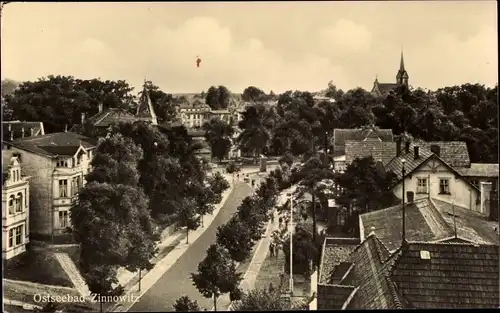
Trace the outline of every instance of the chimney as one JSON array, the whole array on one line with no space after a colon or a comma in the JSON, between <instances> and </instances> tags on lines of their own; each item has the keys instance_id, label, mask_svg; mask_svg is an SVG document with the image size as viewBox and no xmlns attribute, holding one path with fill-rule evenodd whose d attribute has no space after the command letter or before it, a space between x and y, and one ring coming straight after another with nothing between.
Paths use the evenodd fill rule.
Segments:
<instances>
[{"instance_id":1,"label":"chimney","mask_svg":"<svg viewBox=\"0 0 500 313\"><path fill-rule=\"evenodd\" d=\"M30 136L34 136L34 129L32 126L30 129Z\"/></svg>"},{"instance_id":2,"label":"chimney","mask_svg":"<svg viewBox=\"0 0 500 313\"><path fill-rule=\"evenodd\" d=\"M100 114L103 110L103 103L99 103L98 110L99 108L99 112Z\"/></svg>"},{"instance_id":3,"label":"chimney","mask_svg":"<svg viewBox=\"0 0 500 313\"><path fill-rule=\"evenodd\" d=\"M437 145L434 144L430 146L430 148L431 152L435 154L439 157L440 157L440 147L441 146Z\"/></svg>"},{"instance_id":4,"label":"chimney","mask_svg":"<svg viewBox=\"0 0 500 313\"><path fill-rule=\"evenodd\" d=\"M67 132L67 124L65 124L64 132Z\"/></svg>"},{"instance_id":5,"label":"chimney","mask_svg":"<svg viewBox=\"0 0 500 313\"><path fill-rule=\"evenodd\" d=\"M419 157L419 148L418 146L414 146L414 158L416 161Z\"/></svg>"},{"instance_id":6,"label":"chimney","mask_svg":"<svg viewBox=\"0 0 500 313\"><path fill-rule=\"evenodd\" d=\"M11 124L9 122L8 127L8 131L11 132L12 130Z\"/></svg>"},{"instance_id":7,"label":"chimney","mask_svg":"<svg viewBox=\"0 0 500 313\"><path fill-rule=\"evenodd\" d=\"M81 113L81 123L83 126L85 119L85 113Z\"/></svg>"},{"instance_id":8,"label":"chimney","mask_svg":"<svg viewBox=\"0 0 500 313\"><path fill-rule=\"evenodd\" d=\"M21 130L21 137L24 138L25 132L24 127L22 127Z\"/></svg>"},{"instance_id":9,"label":"chimney","mask_svg":"<svg viewBox=\"0 0 500 313\"><path fill-rule=\"evenodd\" d=\"M410 153L410 143L411 142L407 141L405 143L405 153L408 154Z\"/></svg>"},{"instance_id":10,"label":"chimney","mask_svg":"<svg viewBox=\"0 0 500 313\"><path fill-rule=\"evenodd\" d=\"M490 182L481 182L480 185L480 209L480 213L485 214L487 210L488 205L490 202L492 187L492 183Z\"/></svg>"},{"instance_id":11,"label":"chimney","mask_svg":"<svg viewBox=\"0 0 500 313\"><path fill-rule=\"evenodd\" d=\"M396 157L400 157L401 155L402 143L402 139L400 138L398 138L396 142Z\"/></svg>"},{"instance_id":12,"label":"chimney","mask_svg":"<svg viewBox=\"0 0 500 313\"><path fill-rule=\"evenodd\" d=\"M407 196L406 194L407 200L408 203L413 203L414 199L414 192L412 191L407 191Z\"/></svg>"},{"instance_id":13,"label":"chimney","mask_svg":"<svg viewBox=\"0 0 500 313\"><path fill-rule=\"evenodd\" d=\"M10 132L10 140L13 141L13 133L15 132L11 131ZM10 125L9 124L9 126L10 126Z\"/></svg>"}]
</instances>

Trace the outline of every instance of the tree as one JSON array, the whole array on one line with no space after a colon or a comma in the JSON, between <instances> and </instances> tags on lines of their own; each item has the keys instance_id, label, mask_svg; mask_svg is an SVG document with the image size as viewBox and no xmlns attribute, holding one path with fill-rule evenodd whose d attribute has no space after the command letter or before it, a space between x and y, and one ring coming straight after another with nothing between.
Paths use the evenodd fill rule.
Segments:
<instances>
[{"instance_id":1,"label":"tree","mask_svg":"<svg viewBox=\"0 0 500 313\"><path fill-rule=\"evenodd\" d=\"M71 76L49 76L33 82L27 81L20 84L14 92L5 96L6 109L12 110L12 120L39 121L44 122L44 128L47 133L64 131L65 127L69 128L81 122L81 114L85 113L89 116L96 114L100 103L105 107L127 107L133 98L130 92L134 89L124 81L101 81L97 79L87 80L76 79Z\"/></svg>"},{"instance_id":2,"label":"tree","mask_svg":"<svg viewBox=\"0 0 500 313\"><path fill-rule=\"evenodd\" d=\"M253 289L243 295L242 299L238 301L233 304L233 310L238 311L281 311L290 310L291 306L287 303L281 300L281 295L279 290L270 289Z\"/></svg>"},{"instance_id":3,"label":"tree","mask_svg":"<svg viewBox=\"0 0 500 313\"><path fill-rule=\"evenodd\" d=\"M216 86L211 86L207 91L205 100L207 105L209 105L212 109L216 110L220 109L224 109L228 108L230 102L231 96L231 92L224 86L214 87Z\"/></svg>"},{"instance_id":4,"label":"tree","mask_svg":"<svg viewBox=\"0 0 500 313\"><path fill-rule=\"evenodd\" d=\"M203 296L207 298L213 298L215 312L217 309L217 300L219 296L228 293L233 294L232 298L240 294L239 285L242 279L241 274L236 272L236 265L231 259L227 250L219 245L214 244L209 247L205 258L199 263L197 273L192 273L191 278L194 285ZM235 301L239 299L231 299Z\"/></svg>"},{"instance_id":5,"label":"tree","mask_svg":"<svg viewBox=\"0 0 500 313\"><path fill-rule=\"evenodd\" d=\"M207 178L207 182L210 190L212 190L216 195L221 196L223 192L229 188L230 187L229 183L225 178L220 172L217 172Z\"/></svg>"},{"instance_id":6,"label":"tree","mask_svg":"<svg viewBox=\"0 0 500 313\"><path fill-rule=\"evenodd\" d=\"M223 247L226 248L232 260L236 262L242 262L249 257L254 243L260 236L252 233L252 229L240 220L238 216L234 216L229 222L222 226L218 227L216 235L217 243Z\"/></svg>"},{"instance_id":7,"label":"tree","mask_svg":"<svg viewBox=\"0 0 500 313\"><path fill-rule=\"evenodd\" d=\"M280 165L285 164L289 166L290 168L293 164L294 160L293 154L289 152L287 152L281 157L280 157L279 161Z\"/></svg>"},{"instance_id":8,"label":"tree","mask_svg":"<svg viewBox=\"0 0 500 313\"><path fill-rule=\"evenodd\" d=\"M226 168L226 172L230 174L240 172L238 171L242 171L241 170L236 164L234 161L230 161L227 165Z\"/></svg>"},{"instance_id":9,"label":"tree","mask_svg":"<svg viewBox=\"0 0 500 313\"><path fill-rule=\"evenodd\" d=\"M159 121L162 122L167 122L172 120L176 115L173 96L162 91L159 87L155 85L150 81L146 81L145 84L146 89L148 92L154 109ZM139 92L139 97L141 97L143 91Z\"/></svg>"},{"instance_id":10,"label":"tree","mask_svg":"<svg viewBox=\"0 0 500 313\"><path fill-rule=\"evenodd\" d=\"M3 98L7 95L13 94L16 89L20 84L20 82L15 81L11 79L5 79L1 81L1 98Z\"/></svg>"},{"instance_id":11,"label":"tree","mask_svg":"<svg viewBox=\"0 0 500 313\"><path fill-rule=\"evenodd\" d=\"M71 218L75 239L81 246L80 265L83 270L82 274L92 292L102 295L114 294L122 289L112 289L112 284L117 282L116 275L116 270L119 266L123 266L130 270L149 268L151 264L149 262L156 252L153 236L153 226L149 215L147 199L141 189L127 185L91 182L81 189L78 195L78 200L71 209Z\"/></svg>"},{"instance_id":12,"label":"tree","mask_svg":"<svg viewBox=\"0 0 500 313\"><path fill-rule=\"evenodd\" d=\"M396 198L391 190L397 179L395 173L382 171L377 167L375 162L371 156L369 157L356 159L349 165L344 173L335 177L336 183L344 189L344 194L342 198L337 200L346 205L352 205L360 209L361 213L365 213L376 210L388 207L395 204Z\"/></svg>"},{"instance_id":13,"label":"tree","mask_svg":"<svg viewBox=\"0 0 500 313\"><path fill-rule=\"evenodd\" d=\"M201 225L200 216L197 216L198 210L195 204L195 200L189 199L184 205L180 206L179 211L177 214L180 227L186 227L186 243L189 243L189 231L198 229Z\"/></svg>"},{"instance_id":14,"label":"tree","mask_svg":"<svg viewBox=\"0 0 500 313\"><path fill-rule=\"evenodd\" d=\"M93 170L86 177L87 182L96 182L105 183L124 184L137 186L139 181L139 174L137 170L138 162L143 158L143 150L134 143L130 138L126 138L119 134L115 134L108 138L100 138L96 149L94 157L91 162Z\"/></svg>"},{"instance_id":15,"label":"tree","mask_svg":"<svg viewBox=\"0 0 500 313\"><path fill-rule=\"evenodd\" d=\"M266 151L271 135L272 130L274 127L277 117L274 111L270 108L263 105L258 104L248 107L243 113L243 118L238 125L242 131L238 136L237 140L243 152L251 152L254 157L254 163L256 163L259 155Z\"/></svg>"},{"instance_id":16,"label":"tree","mask_svg":"<svg viewBox=\"0 0 500 313\"><path fill-rule=\"evenodd\" d=\"M262 90L254 86L249 86L243 91L242 98L244 101L255 102L261 101L265 100L267 96L265 92Z\"/></svg>"},{"instance_id":17,"label":"tree","mask_svg":"<svg viewBox=\"0 0 500 313\"><path fill-rule=\"evenodd\" d=\"M195 301L191 300L188 296L183 296L179 298L178 298L174 304L173 307L176 312L185 312L198 311L202 311L201 307L198 305L197 301Z\"/></svg>"},{"instance_id":18,"label":"tree","mask_svg":"<svg viewBox=\"0 0 500 313\"><path fill-rule=\"evenodd\" d=\"M203 129L205 132L204 136L211 148L212 153L212 157L218 158L221 163L222 159L227 156L230 150L231 146L231 140L234 130L230 125L221 120L217 118L213 118L203 124Z\"/></svg>"},{"instance_id":19,"label":"tree","mask_svg":"<svg viewBox=\"0 0 500 313\"><path fill-rule=\"evenodd\" d=\"M325 92L325 97L332 98L336 100L337 101L339 101L344 93L341 89L337 89L336 85L332 82L334 81L330 81L328 84L328 87Z\"/></svg>"}]
</instances>

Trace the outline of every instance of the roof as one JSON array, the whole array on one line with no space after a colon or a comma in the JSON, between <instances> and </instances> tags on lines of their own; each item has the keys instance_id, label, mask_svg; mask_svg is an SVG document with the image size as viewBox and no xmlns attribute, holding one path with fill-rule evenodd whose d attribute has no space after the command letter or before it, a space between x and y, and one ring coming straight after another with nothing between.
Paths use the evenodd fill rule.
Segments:
<instances>
[{"instance_id":1,"label":"roof","mask_svg":"<svg viewBox=\"0 0 500 313\"><path fill-rule=\"evenodd\" d=\"M334 149L339 149L344 151L345 142L348 141L379 140L384 142L393 141L393 133L391 129L364 128L360 128L358 129L334 129L334 135L333 141Z\"/></svg>"},{"instance_id":2,"label":"roof","mask_svg":"<svg viewBox=\"0 0 500 313\"><path fill-rule=\"evenodd\" d=\"M460 176L460 174L457 170L440 157L433 153L424 146L424 148L421 143L411 143L407 153L405 147L402 147L401 155L395 157L385 166L386 170L391 171L395 174L399 181L401 181L403 177L402 176L403 159L406 161L405 166L406 176L410 175L422 165L426 163L430 158L435 158L442 162L451 171ZM475 190L479 191L478 187L474 185L468 180L464 179L465 182ZM414 147L419 146L419 157L415 159L415 152Z\"/></svg>"},{"instance_id":3,"label":"roof","mask_svg":"<svg viewBox=\"0 0 500 313\"><path fill-rule=\"evenodd\" d=\"M427 198L416 200L412 203L407 203L405 206L406 221L405 226L406 231L405 236L408 241L430 242L450 239L455 237L454 227L456 222L457 232L457 237L466 241L478 243L500 243L494 227L495 222L490 221L485 217L480 214L458 206L453 206L448 203L435 199L431 200ZM391 207L360 215L361 220L364 233L374 232L380 240L390 251L394 251L400 247L402 240L402 204ZM455 219L453 216L453 210L455 213Z\"/></svg>"},{"instance_id":4,"label":"roof","mask_svg":"<svg viewBox=\"0 0 500 313\"><path fill-rule=\"evenodd\" d=\"M378 81L377 80L376 85L381 93L384 94L388 93L393 90L400 86L396 83L378 83Z\"/></svg>"},{"instance_id":5,"label":"roof","mask_svg":"<svg viewBox=\"0 0 500 313\"><path fill-rule=\"evenodd\" d=\"M116 124L122 122L128 122L132 123L141 119L124 109L118 108L110 108L98 113L93 116L88 118L86 121L96 127L108 127L111 125Z\"/></svg>"},{"instance_id":6,"label":"roof","mask_svg":"<svg viewBox=\"0 0 500 313\"><path fill-rule=\"evenodd\" d=\"M499 164L481 163L471 163L469 167L457 168L457 170L462 176L471 177L486 177L491 178L495 177L498 178L499 176Z\"/></svg>"},{"instance_id":7,"label":"roof","mask_svg":"<svg viewBox=\"0 0 500 313\"><path fill-rule=\"evenodd\" d=\"M438 145L440 148L440 153L439 157L451 166L455 168L458 167L466 167L470 166L470 159L466 142L460 141L429 141L427 142L421 141L414 143L424 149L431 150L431 145Z\"/></svg>"},{"instance_id":8,"label":"roof","mask_svg":"<svg viewBox=\"0 0 500 313\"><path fill-rule=\"evenodd\" d=\"M375 161L381 160L385 164L389 163L396 155L396 142L366 141L353 141L349 140L345 142L345 154L347 163L351 163L357 158L362 158L372 156Z\"/></svg>"},{"instance_id":9,"label":"roof","mask_svg":"<svg viewBox=\"0 0 500 313\"><path fill-rule=\"evenodd\" d=\"M341 263L347 261L351 252L360 244L360 238L338 238L326 237L323 245L322 260L320 267L319 282L322 283L328 284L332 282L332 276L334 268Z\"/></svg>"},{"instance_id":10,"label":"roof","mask_svg":"<svg viewBox=\"0 0 500 313\"><path fill-rule=\"evenodd\" d=\"M499 282L499 245L475 245L464 243L409 243L398 259L391 274L391 279L396 285L399 293L415 308L491 308L498 307L500 303ZM431 260L422 260L420 256L421 251L429 251Z\"/></svg>"},{"instance_id":11,"label":"roof","mask_svg":"<svg viewBox=\"0 0 500 313\"><path fill-rule=\"evenodd\" d=\"M144 118L149 119L152 123L156 125L157 123L157 117L154 110L150 97L149 92L146 87L145 83L139 101L137 108L136 115L136 116L140 118Z\"/></svg>"},{"instance_id":12,"label":"roof","mask_svg":"<svg viewBox=\"0 0 500 313\"><path fill-rule=\"evenodd\" d=\"M349 259L353 266L346 279L337 285L318 284L318 309L391 309L414 308L452 308L497 307L499 303L499 245L476 245L469 243L444 242L436 243L409 242L390 254L373 232L350 254ZM421 259L421 250L430 251L430 260Z\"/></svg>"},{"instance_id":13,"label":"roof","mask_svg":"<svg viewBox=\"0 0 500 313\"><path fill-rule=\"evenodd\" d=\"M24 129L24 137L31 136L31 131L33 131L33 136L36 136L45 134L43 124L43 122L33 122L21 121L18 120L14 121L2 121L3 140L10 140L10 135L12 131L13 139L22 138L23 136L22 129ZM10 131L8 130L10 125Z\"/></svg>"},{"instance_id":14,"label":"roof","mask_svg":"<svg viewBox=\"0 0 500 313\"><path fill-rule=\"evenodd\" d=\"M20 138L6 143L23 150L38 154L54 157L60 155L74 155L81 146L86 149L95 147L95 144L92 139L72 132L59 132L39 136Z\"/></svg>"}]
</instances>

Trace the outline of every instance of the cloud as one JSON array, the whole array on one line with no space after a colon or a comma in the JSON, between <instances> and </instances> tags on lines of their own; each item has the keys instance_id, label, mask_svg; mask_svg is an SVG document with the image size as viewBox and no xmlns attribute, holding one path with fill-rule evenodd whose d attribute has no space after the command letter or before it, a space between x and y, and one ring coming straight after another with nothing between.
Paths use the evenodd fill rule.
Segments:
<instances>
[{"instance_id":1,"label":"cloud","mask_svg":"<svg viewBox=\"0 0 500 313\"><path fill-rule=\"evenodd\" d=\"M325 50L338 55L343 56L353 53L360 54L368 52L370 49L372 41L372 34L365 25L357 24L349 20L341 19L336 22L337 23L333 26L325 28L320 32L320 40Z\"/></svg>"}]
</instances>

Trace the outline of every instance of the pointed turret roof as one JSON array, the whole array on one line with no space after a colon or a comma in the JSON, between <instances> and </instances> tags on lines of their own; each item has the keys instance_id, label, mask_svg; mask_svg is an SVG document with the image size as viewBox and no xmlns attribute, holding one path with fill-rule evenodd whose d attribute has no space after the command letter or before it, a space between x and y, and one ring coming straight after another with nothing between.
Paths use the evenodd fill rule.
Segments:
<instances>
[{"instance_id":1,"label":"pointed turret roof","mask_svg":"<svg viewBox=\"0 0 500 313\"><path fill-rule=\"evenodd\" d=\"M150 120L153 125L157 125L157 117L154 110L150 97L149 92L147 89L146 85L146 81L145 81L137 109L136 116L142 118L146 118L150 119Z\"/></svg>"},{"instance_id":2,"label":"pointed turret roof","mask_svg":"<svg viewBox=\"0 0 500 313\"><path fill-rule=\"evenodd\" d=\"M400 67L400 69L399 70L403 72L405 72L404 60L403 51L402 49L401 51Z\"/></svg>"}]
</instances>

